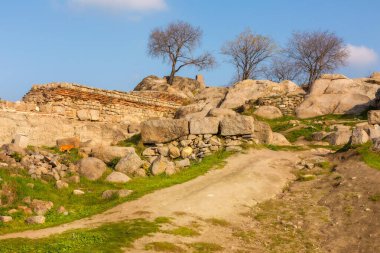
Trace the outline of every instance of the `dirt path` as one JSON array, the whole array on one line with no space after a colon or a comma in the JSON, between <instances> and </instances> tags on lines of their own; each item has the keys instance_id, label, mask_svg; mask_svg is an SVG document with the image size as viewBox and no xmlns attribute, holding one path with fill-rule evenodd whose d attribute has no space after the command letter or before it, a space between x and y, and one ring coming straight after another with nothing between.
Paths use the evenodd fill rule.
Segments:
<instances>
[{"instance_id":1,"label":"dirt path","mask_svg":"<svg viewBox=\"0 0 380 253\"><path fill-rule=\"evenodd\" d=\"M17 238L41 238L75 229L95 227L107 223L142 217L149 213L149 217L170 216L180 212L199 217L203 219L212 218L223 218L232 221L242 212L257 203L271 198L280 193L286 184L294 177L291 171L302 152L295 153L291 152L278 152L267 150L251 150L246 153L238 154L229 158L226 165L223 169L211 171L205 175L188 182L168 188L160 190L134 201L124 203L105 212L94 216L58 226L34 231L28 231L3 235L0 239Z\"/></svg>"}]
</instances>

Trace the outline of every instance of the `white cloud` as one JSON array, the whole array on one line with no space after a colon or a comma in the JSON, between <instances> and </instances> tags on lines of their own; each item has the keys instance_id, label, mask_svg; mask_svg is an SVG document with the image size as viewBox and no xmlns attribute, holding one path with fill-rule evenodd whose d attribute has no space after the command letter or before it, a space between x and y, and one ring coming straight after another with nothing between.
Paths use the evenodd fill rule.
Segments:
<instances>
[{"instance_id":1,"label":"white cloud","mask_svg":"<svg viewBox=\"0 0 380 253\"><path fill-rule=\"evenodd\" d=\"M150 11L161 11L167 8L166 0L68 0L69 5L78 8L84 8L89 7L102 9L114 11L135 11L139 12Z\"/></svg>"},{"instance_id":2,"label":"white cloud","mask_svg":"<svg viewBox=\"0 0 380 253\"><path fill-rule=\"evenodd\" d=\"M357 46L349 44L348 43L347 48L347 49L349 53L348 64L354 67L365 67L370 66L377 63L378 59L378 55L377 54L373 49L363 46Z\"/></svg>"}]
</instances>

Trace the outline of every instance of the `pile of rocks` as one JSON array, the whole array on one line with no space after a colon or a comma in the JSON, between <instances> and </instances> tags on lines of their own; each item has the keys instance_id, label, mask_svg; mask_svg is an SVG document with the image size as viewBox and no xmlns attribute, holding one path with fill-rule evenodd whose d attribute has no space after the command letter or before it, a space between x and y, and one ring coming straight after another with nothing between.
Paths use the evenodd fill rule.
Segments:
<instances>
[{"instance_id":1,"label":"pile of rocks","mask_svg":"<svg viewBox=\"0 0 380 253\"><path fill-rule=\"evenodd\" d=\"M352 145L360 145L372 141L374 144L374 149L380 150L380 110L373 110L368 112L368 122L360 123L353 127L344 125L337 125L331 126L332 132L325 132L323 131L314 133L312 137L314 141L327 141L329 145L345 145L349 143Z\"/></svg>"}]
</instances>

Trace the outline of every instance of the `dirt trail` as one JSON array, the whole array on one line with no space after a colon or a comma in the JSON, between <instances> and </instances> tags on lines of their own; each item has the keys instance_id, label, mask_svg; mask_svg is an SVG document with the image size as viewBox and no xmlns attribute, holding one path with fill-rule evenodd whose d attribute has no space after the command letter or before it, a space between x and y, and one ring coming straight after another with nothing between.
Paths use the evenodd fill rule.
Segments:
<instances>
[{"instance_id":1,"label":"dirt trail","mask_svg":"<svg viewBox=\"0 0 380 253\"><path fill-rule=\"evenodd\" d=\"M226 166L222 169L212 171L191 181L154 192L137 200L121 204L103 213L94 216L58 226L34 231L27 231L3 235L0 239L4 239L21 237L34 239L41 238L75 229L95 227L107 223L142 217L144 213L150 213L149 217L170 216L177 212L182 212L202 218L224 218L231 221L246 209L258 202L266 200L281 192L284 187L294 176L291 172L294 165L299 159L298 155L305 153L279 152L267 150L252 150L245 153L238 154L228 158Z\"/></svg>"}]
</instances>

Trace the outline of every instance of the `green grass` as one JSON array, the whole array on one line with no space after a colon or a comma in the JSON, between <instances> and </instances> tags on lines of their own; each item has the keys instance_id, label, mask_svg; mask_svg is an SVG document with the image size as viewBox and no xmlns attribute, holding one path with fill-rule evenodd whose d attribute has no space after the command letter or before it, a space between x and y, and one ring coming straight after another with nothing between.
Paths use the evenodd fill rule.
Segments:
<instances>
[{"instance_id":1,"label":"green grass","mask_svg":"<svg viewBox=\"0 0 380 253\"><path fill-rule=\"evenodd\" d=\"M206 218L206 222L207 222L215 226L218 226L227 227L231 225L229 222L223 219L211 218L207 219Z\"/></svg>"},{"instance_id":2,"label":"green grass","mask_svg":"<svg viewBox=\"0 0 380 253\"><path fill-rule=\"evenodd\" d=\"M145 247L146 250L153 250L159 252L168 252L181 253L186 252L185 250L178 246L172 243L168 242L151 242L153 243L148 243Z\"/></svg>"},{"instance_id":3,"label":"green grass","mask_svg":"<svg viewBox=\"0 0 380 253\"><path fill-rule=\"evenodd\" d=\"M316 132L322 131L323 130L323 126L320 124L310 124L303 128L297 129L286 133L285 136L290 142L294 142L298 140L298 138L302 136L306 138L304 139L311 141L312 139L312 135Z\"/></svg>"},{"instance_id":4,"label":"green grass","mask_svg":"<svg viewBox=\"0 0 380 253\"><path fill-rule=\"evenodd\" d=\"M72 149L68 152L61 152L58 147L42 147L45 149L55 154L61 155L60 156L60 162L66 165L68 165L71 163L75 163L79 161L79 160L83 158L80 154L79 151L80 150L76 148ZM30 146L29 148L31 148Z\"/></svg>"},{"instance_id":5,"label":"green grass","mask_svg":"<svg viewBox=\"0 0 380 253\"><path fill-rule=\"evenodd\" d=\"M369 200L374 201L372 202L376 202L380 201L380 193L379 193L369 196Z\"/></svg>"},{"instance_id":6,"label":"green grass","mask_svg":"<svg viewBox=\"0 0 380 253\"><path fill-rule=\"evenodd\" d=\"M371 143L367 143L357 148L357 150L361 156L364 162L369 166L378 170L380 170L380 154L373 151L372 150L372 145Z\"/></svg>"},{"instance_id":7,"label":"green grass","mask_svg":"<svg viewBox=\"0 0 380 253\"><path fill-rule=\"evenodd\" d=\"M134 147L138 155L141 155L143 151L144 151L146 147L144 145L141 140L141 134L137 134L133 136L126 140L124 140L118 143L118 146L127 147Z\"/></svg>"},{"instance_id":8,"label":"green grass","mask_svg":"<svg viewBox=\"0 0 380 253\"><path fill-rule=\"evenodd\" d=\"M192 164L189 168L171 176L164 175L141 178L135 178L123 185L107 183L103 180L93 181L86 180L82 178L78 185L71 184L68 189L56 190L54 181L46 182L31 179L25 172L19 170L20 176L11 176L15 172L5 169L0 169L0 178L4 179L0 183L0 187L5 182L16 190L16 199L10 206L4 207L0 207L0 213L2 214L11 209L23 204L22 199L28 196L34 199L48 200L54 202L54 207L46 216L46 223L41 225L28 225L24 223L26 216L20 212L12 215L15 221L8 223L0 223L0 234L31 229L35 229L57 225L93 215L104 211L122 202L134 200L157 190L185 182L204 174L211 169L220 167L224 164L224 160L233 153L220 151L206 157L200 162ZM103 191L110 189L126 189L133 190L132 194L123 199L115 198L107 200L101 198ZM69 215L65 216L58 213L56 208L63 206L69 211ZM78 196L72 194L73 189L83 189L87 194ZM34 188L27 187L29 183L34 183ZM108 174L112 171L109 169ZM104 175L104 178L108 175Z\"/></svg>"},{"instance_id":9,"label":"green grass","mask_svg":"<svg viewBox=\"0 0 380 253\"><path fill-rule=\"evenodd\" d=\"M71 252L106 253L123 252L122 248L131 247L131 245L135 240L145 236L159 231L161 223L156 221L152 222L140 219L130 221L104 225L98 228L92 229L84 229L71 231L58 235L42 239L33 240L29 239L11 239L1 241L0 253L7 253L16 252L19 253L58 253Z\"/></svg>"},{"instance_id":10,"label":"green grass","mask_svg":"<svg viewBox=\"0 0 380 253\"><path fill-rule=\"evenodd\" d=\"M223 247L217 244L213 243L200 242L196 242L194 243L188 244L189 248L190 247L194 250L193 253L210 253L219 251L223 250Z\"/></svg>"},{"instance_id":11,"label":"green grass","mask_svg":"<svg viewBox=\"0 0 380 253\"><path fill-rule=\"evenodd\" d=\"M306 148L301 146L285 146L269 145L265 145L265 147L271 150L276 151L299 151L306 150Z\"/></svg>"},{"instance_id":12,"label":"green grass","mask_svg":"<svg viewBox=\"0 0 380 253\"><path fill-rule=\"evenodd\" d=\"M179 236L188 237L192 237L200 235L200 233L191 228L185 227L179 227L171 230L167 230L161 231L165 233L174 235Z\"/></svg>"}]
</instances>

